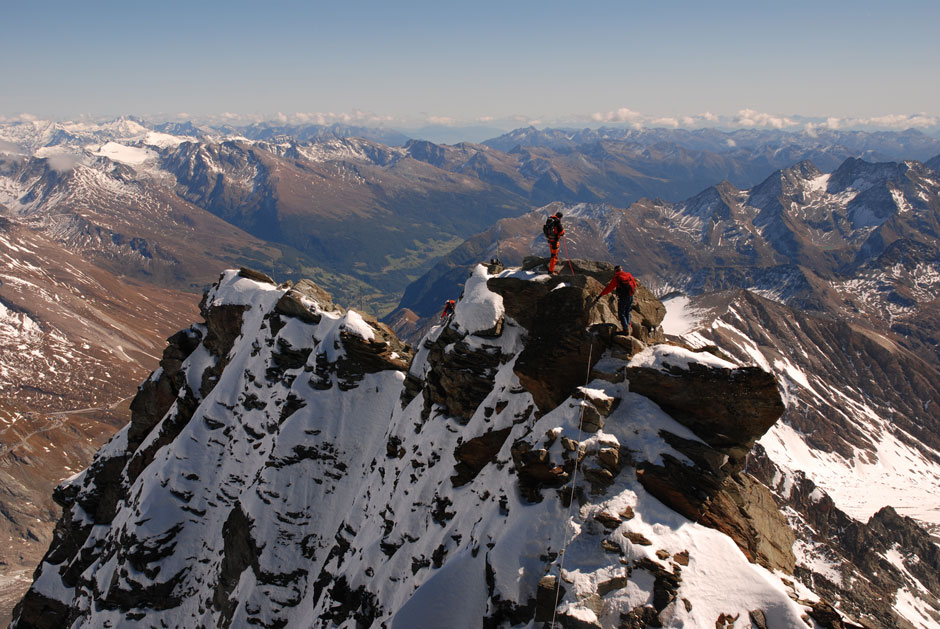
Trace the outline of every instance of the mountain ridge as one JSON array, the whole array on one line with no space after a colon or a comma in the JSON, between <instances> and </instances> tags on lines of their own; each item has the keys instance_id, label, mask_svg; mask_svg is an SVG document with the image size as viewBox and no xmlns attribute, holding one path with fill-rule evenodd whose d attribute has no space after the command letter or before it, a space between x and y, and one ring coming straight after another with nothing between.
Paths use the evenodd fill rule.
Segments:
<instances>
[{"instance_id":1,"label":"mountain ridge","mask_svg":"<svg viewBox=\"0 0 940 629\"><path fill-rule=\"evenodd\" d=\"M807 586L826 570L818 557L789 551L795 537L767 490L745 472L748 451L784 409L776 383L765 370L661 342L663 307L647 292L640 291L632 337L614 335L612 303L594 301L611 266L577 260L578 275L554 278L534 271L477 266L452 320L430 332L413 357L382 324L334 306L313 284L278 287L258 273L227 271L202 302L204 321L173 337L161 366L141 388L130 425L101 450L90 470L56 490L67 513L33 587L16 612L15 627L138 621L230 626L249 622L266 626L343 624L411 626L416 622L454 626L550 621L555 615L564 626L616 626L622 623L707 626L740 616L793 626L806 614L823 624L854 619L926 624L905 596L937 614L930 587L905 576L902 564L881 560L878 590L894 598L848 596L846 584L833 583L823 600ZM678 381L716 394L723 404L691 405L668 393L669 414L632 389ZM857 530L895 544L881 522L900 521L887 510ZM913 546L919 563L936 564L927 544ZM916 525L905 524L909 540L926 538ZM548 344L543 328L551 324L557 342ZM572 370L539 367L545 360ZM584 386L583 359L592 373ZM768 386L746 385L754 377Z\"/></svg>"}]
</instances>

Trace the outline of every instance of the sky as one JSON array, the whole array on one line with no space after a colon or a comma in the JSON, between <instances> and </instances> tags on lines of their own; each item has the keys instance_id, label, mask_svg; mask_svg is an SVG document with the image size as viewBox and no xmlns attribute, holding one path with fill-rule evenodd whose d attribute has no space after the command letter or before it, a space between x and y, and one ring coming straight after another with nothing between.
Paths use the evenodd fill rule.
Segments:
<instances>
[{"instance_id":1,"label":"sky","mask_svg":"<svg viewBox=\"0 0 940 629\"><path fill-rule=\"evenodd\" d=\"M268 2L100 2L6 2L0 13L0 115L9 120L25 114L54 119L134 115L174 118L216 116L299 119L394 125L532 123L661 121L664 126L707 121L710 116L770 127L799 115L834 121L876 120L935 127L940 110L940 36L940 1L734 2L639 1L565 2L512 0L461 2L424 1Z\"/></svg>"}]
</instances>

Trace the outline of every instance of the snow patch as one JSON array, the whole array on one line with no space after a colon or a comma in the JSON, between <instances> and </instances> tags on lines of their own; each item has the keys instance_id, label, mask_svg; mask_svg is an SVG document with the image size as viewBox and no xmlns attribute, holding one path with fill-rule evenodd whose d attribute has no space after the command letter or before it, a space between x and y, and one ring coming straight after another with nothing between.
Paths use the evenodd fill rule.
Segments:
<instances>
[{"instance_id":1,"label":"snow patch","mask_svg":"<svg viewBox=\"0 0 940 629\"><path fill-rule=\"evenodd\" d=\"M699 364L714 368L731 369L738 368L735 364L706 352L694 352L684 348L665 345L657 345L648 347L632 358L629 364L630 367L643 367L663 371L668 371L670 367L685 370L689 370L691 364Z\"/></svg>"},{"instance_id":2,"label":"snow patch","mask_svg":"<svg viewBox=\"0 0 940 629\"><path fill-rule=\"evenodd\" d=\"M680 336L685 335L700 326L702 317L706 311L689 307L690 298L684 295L671 298L663 302L666 310L666 314L661 324L664 332L671 335Z\"/></svg>"},{"instance_id":3,"label":"snow patch","mask_svg":"<svg viewBox=\"0 0 940 629\"><path fill-rule=\"evenodd\" d=\"M151 159L156 158L157 154L148 149L136 147L128 146L112 141L98 147L97 150L90 150L93 155L105 157L114 161L134 166L138 166Z\"/></svg>"},{"instance_id":4,"label":"snow patch","mask_svg":"<svg viewBox=\"0 0 940 629\"><path fill-rule=\"evenodd\" d=\"M490 276L487 271L486 267L481 264L475 267L465 285L464 294L456 306L454 318L454 322L458 328L472 334L493 329L504 314L503 297L489 290L486 283Z\"/></svg>"}]
</instances>

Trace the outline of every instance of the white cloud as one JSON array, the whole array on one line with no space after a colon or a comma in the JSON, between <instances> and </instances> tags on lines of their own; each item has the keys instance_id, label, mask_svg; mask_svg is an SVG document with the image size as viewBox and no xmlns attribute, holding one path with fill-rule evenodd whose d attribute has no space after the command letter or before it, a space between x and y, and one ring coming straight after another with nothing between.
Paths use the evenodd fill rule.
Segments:
<instances>
[{"instance_id":1,"label":"white cloud","mask_svg":"<svg viewBox=\"0 0 940 629\"><path fill-rule=\"evenodd\" d=\"M9 123L32 122L41 121L40 117L29 113L20 113L20 114L9 116L0 115L0 123Z\"/></svg>"},{"instance_id":2,"label":"white cloud","mask_svg":"<svg viewBox=\"0 0 940 629\"><path fill-rule=\"evenodd\" d=\"M625 107L623 107L613 111L603 112L596 112L591 115L591 119L596 122L605 123L621 123L625 122L632 123L640 123L644 117L641 113L637 112Z\"/></svg>"},{"instance_id":3,"label":"white cloud","mask_svg":"<svg viewBox=\"0 0 940 629\"><path fill-rule=\"evenodd\" d=\"M926 128L936 126L940 123L940 118L923 113L906 115L904 114L891 114L874 117L849 119L847 122L853 126L871 126L899 130L911 128Z\"/></svg>"},{"instance_id":4,"label":"white cloud","mask_svg":"<svg viewBox=\"0 0 940 629\"><path fill-rule=\"evenodd\" d=\"M660 118L656 118L651 121L652 126L659 127L667 127L675 129L679 127L680 123L678 119L674 117L662 117Z\"/></svg>"},{"instance_id":5,"label":"white cloud","mask_svg":"<svg viewBox=\"0 0 940 629\"><path fill-rule=\"evenodd\" d=\"M432 125L450 126L454 126L457 124L457 120L455 118L447 116L432 116L427 117L427 122Z\"/></svg>"},{"instance_id":6,"label":"white cloud","mask_svg":"<svg viewBox=\"0 0 940 629\"><path fill-rule=\"evenodd\" d=\"M806 123L805 129L808 134L815 136L818 131L823 129L832 130L846 129L877 130L904 130L912 128L921 129L935 127L940 125L940 117L920 113L918 114L890 114L873 117L859 117L851 118L829 117L824 121Z\"/></svg>"},{"instance_id":7,"label":"white cloud","mask_svg":"<svg viewBox=\"0 0 940 629\"><path fill-rule=\"evenodd\" d=\"M776 116L771 114L759 112L752 109L741 109L734 119L734 123L739 126L747 128L763 128L784 129L793 127L799 124L789 117L781 116Z\"/></svg>"},{"instance_id":8,"label":"white cloud","mask_svg":"<svg viewBox=\"0 0 940 629\"><path fill-rule=\"evenodd\" d=\"M81 158L79 155L68 153L57 153L51 155L46 158L47 163L50 168L58 172L66 172L71 170L80 162Z\"/></svg>"}]
</instances>

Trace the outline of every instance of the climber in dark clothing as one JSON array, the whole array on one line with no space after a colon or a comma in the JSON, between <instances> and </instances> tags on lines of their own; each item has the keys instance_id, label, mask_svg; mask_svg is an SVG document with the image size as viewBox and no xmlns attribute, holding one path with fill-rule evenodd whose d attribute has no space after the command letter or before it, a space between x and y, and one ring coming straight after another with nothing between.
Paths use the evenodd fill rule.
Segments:
<instances>
[{"instance_id":1,"label":"climber in dark clothing","mask_svg":"<svg viewBox=\"0 0 940 629\"><path fill-rule=\"evenodd\" d=\"M636 280L630 273L623 271L621 265L614 266L615 273L613 278L604 289L600 295L595 299L595 303L602 297L610 293L615 290L618 298L618 318L620 322L624 333L630 334L630 315L637 286Z\"/></svg>"},{"instance_id":2,"label":"climber in dark clothing","mask_svg":"<svg viewBox=\"0 0 940 629\"><path fill-rule=\"evenodd\" d=\"M444 309L440 316L441 322L446 321L449 317L453 315L455 310L455 300L451 299L446 302L445 303Z\"/></svg>"},{"instance_id":3,"label":"climber in dark clothing","mask_svg":"<svg viewBox=\"0 0 940 629\"><path fill-rule=\"evenodd\" d=\"M562 213L557 211L556 214L549 217L543 227L543 232L550 246L551 257L548 266L548 273L554 274L559 252L559 244L560 238L566 233L561 223Z\"/></svg>"}]
</instances>

